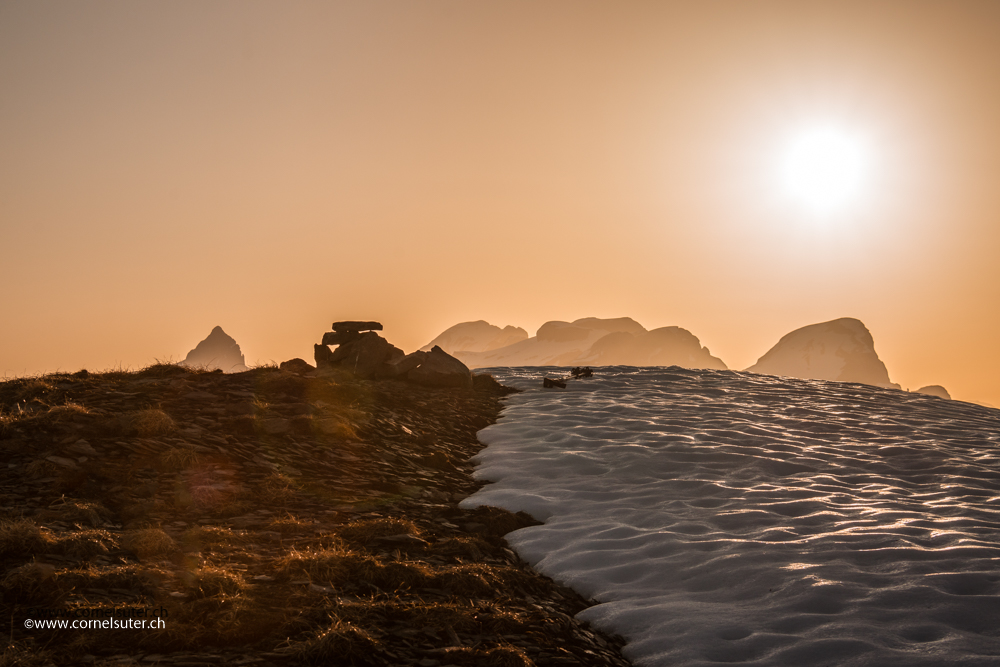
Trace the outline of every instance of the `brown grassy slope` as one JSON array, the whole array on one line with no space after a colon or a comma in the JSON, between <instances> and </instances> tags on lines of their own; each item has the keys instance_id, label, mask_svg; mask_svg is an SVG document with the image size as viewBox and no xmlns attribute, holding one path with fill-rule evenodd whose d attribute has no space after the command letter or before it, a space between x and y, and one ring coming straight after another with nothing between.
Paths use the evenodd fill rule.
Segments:
<instances>
[{"instance_id":1,"label":"brown grassy slope","mask_svg":"<svg viewBox=\"0 0 1000 667\"><path fill-rule=\"evenodd\" d=\"M485 381L473 392L421 389L396 381L364 382L341 375L300 376L268 367L230 376L160 364L138 372L60 374L0 383L0 449L8 466L0 468L0 613L12 623L1 664L320 664L343 665L626 665L619 652L622 640L596 634L572 618L587 602L531 570L509 550L501 535L534 522L529 517L486 508L467 513L456 504L477 488L467 459L481 448L474 434L498 416L500 391ZM47 608L70 620L114 608L158 608L166 611L165 629L25 629L24 620L41 614L31 608Z\"/></svg>"}]
</instances>

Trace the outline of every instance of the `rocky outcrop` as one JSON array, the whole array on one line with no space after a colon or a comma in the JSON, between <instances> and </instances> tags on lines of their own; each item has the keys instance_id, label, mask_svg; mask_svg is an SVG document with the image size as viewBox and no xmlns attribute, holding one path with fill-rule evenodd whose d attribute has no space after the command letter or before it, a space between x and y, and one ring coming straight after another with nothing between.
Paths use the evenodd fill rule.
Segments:
<instances>
[{"instance_id":1,"label":"rocky outcrop","mask_svg":"<svg viewBox=\"0 0 1000 667\"><path fill-rule=\"evenodd\" d=\"M456 351L455 356L473 368L496 366L548 366L609 365L662 366L675 365L692 368L727 369L726 365L704 348L693 334L678 327L665 327L650 331L631 318L599 318L587 317L572 322L558 321L545 322L538 330L535 336L506 347L480 352Z\"/></svg>"},{"instance_id":2,"label":"rocky outcrop","mask_svg":"<svg viewBox=\"0 0 1000 667\"><path fill-rule=\"evenodd\" d=\"M448 354L438 346L434 346L422 359L420 364L407 372L406 378L412 382L426 386L441 387L455 387L472 388L472 378L470 369L458 359Z\"/></svg>"},{"instance_id":3,"label":"rocky outcrop","mask_svg":"<svg viewBox=\"0 0 1000 667\"><path fill-rule=\"evenodd\" d=\"M310 373L316 369L301 358L293 358L279 364L279 369L285 371L300 375L304 375Z\"/></svg>"},{"instance_id":4,"label":"rocky outcrop","mask_svg":"<svg viewBox=\"0 0 1000 667\"><path fill-rule=\"evenodd\" d=\"M943 386L937 385L929 385L916 390L916 393L919 393L939 397L944 399L951 400L951 397L949 393Z\"/></svg>"},{"instance_id":5,"label":"rocky outcrop","mask_svg":"<svg viewBox=\"0 0 1000 667\"><path fill-rule=\"evenodd\" d=\"M802 378L862 383L889 388L900 389L899 385L890 381L886 367L875 352L873 337L862 322L853 318L841 318L836 320L807 326L796 330L786 335L751 367L746 371L766 374Z\"/></svg>"},{"instance_id":6,"label":"rocky outcrop","mask_svg":"<svg viewBox=\"0 0 1000 667\"><path fill-rule=\"evenodd\" d=\"M472 322L466 322L455 325L446 330L420 350L429 351L436 346L451 354L462 351L469 352L481 352L501 348L519 342L528 338L527 332L521 328L508 325L502 329L483 320Z\"/></svg>"},{"instance_id":7,"label":"rocky outcrop","mask_svg":"<svg viewBox=\"0 0 1000 667\"><path fill-rule=\"evenodd\" d=\"M320 344L315 345L315 358L318 369L339 368L364 378L401 379L426 386L471 388L473 382L471 372L467 366L436 345L429 351L420 351L407 355L374 332L383 328L378 322L337 322L332 325L332 331L325 333ZM329 345L337 345L336 349L331 350Z\"/></svg>"},{"instance_id":8,"label":"rocky outcrop","mask_svg":"<svg viewBox=\"0 0 1000 667\"><path fill-rule=\"evenodd\" d=\"M374 332L382 329L382 324L375 322L351 322L335 322L332 326L333 331L325 333L320 344L314 346L314 357L318 368L338 368L347 370L360 377L372 378L379 374L384 365L404 357L405 353ZM330 350L329 345L336 345L336 350Z\"/></svg>"},{"instance_id":9,"label":"rocky outcrop","mask_svg":"<svg viewBox=\"0 0 1000 667\"><path fill-rule=\"evenodd\" d=\"M226 372L241 372L247 370L244 356L237 342L223 331L220 326L216 326L210 333L208 337L202 341L192 350L187 355L180 365L193 368L220 369Z\"/></svg>"}]
</instances>

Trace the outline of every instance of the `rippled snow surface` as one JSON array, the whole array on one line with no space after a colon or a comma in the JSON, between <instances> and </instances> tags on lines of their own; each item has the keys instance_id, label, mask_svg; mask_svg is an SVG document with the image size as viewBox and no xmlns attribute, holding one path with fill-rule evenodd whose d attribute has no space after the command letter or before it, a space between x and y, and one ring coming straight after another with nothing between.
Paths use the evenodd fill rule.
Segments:
<instances>
[{"instance_id":1,"label":"rippled snow surface","mask_svg":"<svg viewBox=\"0 0 1000 667\"><path fill-rule=\"evenodd\" d=\"M488 504L528 512L546 524L518 530L506 537L524 558L544 573L601 602L580 617L629 639L626 655L640 665L682 666L733 663L760 665L1000 665L1000 411L960 402L854 384L800 380L726 371L613 367L599 369L594 378L571 381L567 390L542 390L539 379L546 369L490 369L501 382L530 389L508 398L501 421L478 434L487 447L476 457L478 478L492 482L462 505Z\"/></svg>"}]
</instances>

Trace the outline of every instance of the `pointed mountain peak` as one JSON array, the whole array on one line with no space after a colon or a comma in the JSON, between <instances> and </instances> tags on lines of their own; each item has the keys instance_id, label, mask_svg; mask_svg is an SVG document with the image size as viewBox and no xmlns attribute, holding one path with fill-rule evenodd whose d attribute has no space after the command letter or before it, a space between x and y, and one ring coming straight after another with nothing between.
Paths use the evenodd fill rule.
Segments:
<instances>
[{"instance_id":1,"label":"pointed mountain peak","mask_svg":"<svg viewBox=\"0 0 1000 667\"><path fill-rule=\"evenodd\" d=\"M232 337L225 333L221 326L215 326L209 335L194 348L180 364L186 366L210 369L220 369L226 372L241 372L247 370L244 356L237 342Z\"/></svg>"}]
</instances>

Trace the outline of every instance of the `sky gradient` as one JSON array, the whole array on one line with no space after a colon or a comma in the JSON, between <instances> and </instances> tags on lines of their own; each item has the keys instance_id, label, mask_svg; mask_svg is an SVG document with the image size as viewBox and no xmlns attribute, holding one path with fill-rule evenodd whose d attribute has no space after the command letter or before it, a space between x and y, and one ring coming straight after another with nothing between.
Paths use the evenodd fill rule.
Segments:
<instances>
[{"instance_id":1,"label":"sky gradient","mask_svg":"<svg viewBox=\"0 0 1000 667\"><path fill-rule=\"evenodd\" d=\"M389 340L410 353L456 322L481 319L534 331L546 320L630 316L649 328L676 325L689 330L733 369L747 368L793 328L841 317L858 317L868 326L893 381L911 389L941 383L958 399L1000 403L1000 37L1000 2L896 2L142 2L0 2L0 278L5 289L0 329L0 371L9 377L55 370L101 369L180 359L217 325L238 340L250 364L305 357L334 319L377 319ZM832 122L863 137L874 158L862 197L836 215L816 216L783 198L776 177L781 148L800 127Z\"/></svg>"}]
</instances>

